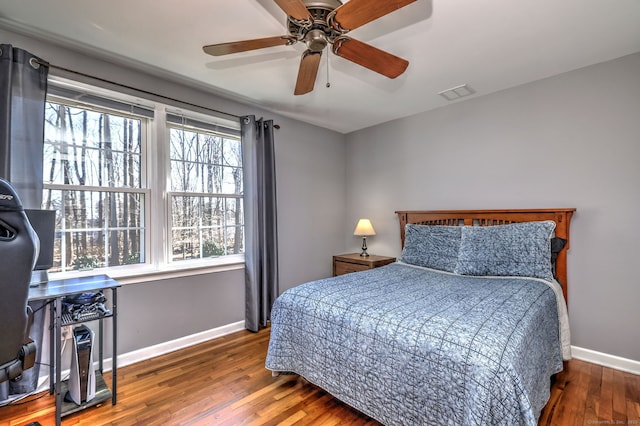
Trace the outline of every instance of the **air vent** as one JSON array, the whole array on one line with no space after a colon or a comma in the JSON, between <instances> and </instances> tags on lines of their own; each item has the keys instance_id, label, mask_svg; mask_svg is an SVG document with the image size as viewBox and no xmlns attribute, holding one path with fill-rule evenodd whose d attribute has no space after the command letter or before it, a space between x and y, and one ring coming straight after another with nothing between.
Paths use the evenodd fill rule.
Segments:
<instances>
[{"instance_id":1,"label":"air vent","mask_svg":"<svg viewBox=\"0 0 640 426\"><path fill-rule=\"evenodd\" d=\"M451 101L474 94L476 92L466 84L461 85L457 86L437 93L448 101Z\"/></svg>"}]
</instances>

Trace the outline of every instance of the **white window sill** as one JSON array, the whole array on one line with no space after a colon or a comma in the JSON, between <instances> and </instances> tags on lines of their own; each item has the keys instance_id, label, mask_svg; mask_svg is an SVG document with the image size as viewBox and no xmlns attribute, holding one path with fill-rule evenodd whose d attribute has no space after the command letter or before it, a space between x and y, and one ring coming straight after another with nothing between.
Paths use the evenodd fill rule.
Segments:
<instances>
[{"instance_id":1,"label":"white window sill","mask_svg":"<svg viewBox=\"0 0 640 426\"><path fill-rule=\"evenodd\" d=\"M116 280L123 285L198 275L244 269L244 255L236 255L221 259L209 259L205 261L189 261L173 262L167 265L159 266L147 264L125 266L121 267L101 268L89 270L54 273L49 274L49 281L56 280L74 278L105 274Z\"/></svg>"}]
</instances>

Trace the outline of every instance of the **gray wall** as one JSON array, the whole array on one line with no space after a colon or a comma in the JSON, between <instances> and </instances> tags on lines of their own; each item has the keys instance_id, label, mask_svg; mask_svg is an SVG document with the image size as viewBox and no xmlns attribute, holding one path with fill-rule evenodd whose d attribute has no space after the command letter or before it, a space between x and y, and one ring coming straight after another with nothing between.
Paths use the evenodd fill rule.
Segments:
<instances>
[{"instance_id":1,"label":"gray wall","mask_svg":"<svg viewBox=\"0 0 640 426\"><path fill-rule=\"evenodd\" d=\"M234 114L253 114L275 119L282 127L276 134L281 290L331 274L331 254L358 249L361 241L351 235L359 217L371 217L378 235L367 240L372 253L399 255L398 223L393 211L405 209L577 207L572 228L572 246L569 256L569 305L574 345L640 361L640 340L638 336L640 285L632 266L639 252L640 224L636 220L640 206L638 187L640 180L640 54L633 55L411 117L345 135L292 120L164 78L159 70L149 70L152 75L0 29L0 41L24 48L60 66ZM243 270L125 285L120 292L120 354L243 320Z\"/></svg>"},{"instance_id":2,"label":"gray wall","mask_svg":"<svg viewBox=\"0 0 640 426\"><path fill-rule=\"evenodd\" d=\"M55 65L166 96L237 115L254 114L258 117L273 118L282 128L276 131L276 160L278 189L278 212L280 285L283 290L306 281L331 276L331 256L343 246L342 224L345 216L345 135L289 119L253 106L229 100L193 86L166 79L161 70L136 71L133 67L117 65L40 40L0 29L0 41L28 50ZM125 285L119 292L119 354L125 353L243 320L244 316L244 270L230 271ZM52 68L51 74L60 73Z\"/></svg>"},{"instance_id":3,"label":"gray wall","mask_svg":"<svg viewBox=\"0 0 640 426\"><path fill-rule=\"evenodd\" d=\"M405 209L463 209L577 207L572 224L572 243L568 258L569 309L573 345L640 361L640 282L636 268L640 249L640 53L488 95L453 104L447 107L351 133L347 140L347 220L344 233L352 231L358 217L370 216L379 235L369 239L370 252L391 255L400 255L399 228L393 211ZM345 243L355 250L359 243L349 236Z\"/></svg>"},{"instance_id":4,"label":"gray wall","mask_svg":"<svg viewBox=\"0 0 640 426\"><path fill-rule=\"evenodd\" d=\"M244 269L192 276L183 278L174 278L137 284L126 284L118 292L118 315L119 320L118 351L121 354L162 343L235 322L244 320Z\"/></svg>"}]
</instances>

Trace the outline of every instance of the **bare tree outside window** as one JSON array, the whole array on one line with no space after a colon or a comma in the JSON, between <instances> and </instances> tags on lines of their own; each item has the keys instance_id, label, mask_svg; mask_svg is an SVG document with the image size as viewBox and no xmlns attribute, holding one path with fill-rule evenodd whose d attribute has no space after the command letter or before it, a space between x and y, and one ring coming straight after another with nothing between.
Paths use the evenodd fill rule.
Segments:
<instances>
[{"instance_id":1,"label":"bare tree outside window","mask_svg":"<svg viewBox=\"0 0 640 426\"><path fill-rule=\"evenodd\" d=\"M56 210L56 233L54 245L54 265L49 272L58 273L117 267L122 274L160 270L170 262L181 262L178 269L203 266L198 261L213 259L212 264L241 261L244 248L243 176L240 132L230 121L193 112L193 118L170 113L171 107L103 89L96 90L65 81L51 87L45 108L43 180L44 186L42 209ZM154 132L163 126L167 132ZM167 114L157 114L163 107Z\"/></svg>"},{"instance_id":2,"label":"bare tree outside window","mask_svg":"<svg viewBox=\"0 0 640 426\"><path fill-rule=\"evenodd\" d=\"M59 103L47 102L45 114L44 172L44 187L43 208L57 210L56 235L53 272L60 272L141 263L145 262L144 239L146 230L144 224L144 207L145 203L141 170L142 158L142 122L139 118Z\"/></svg>"},{"instance_id":3,"label":"bare tree outside window","mask_svg":"<svg viewBox=\"0 0 640 426\"><path fill-rule=\"evenodd\" d=\"M171 260L175 261L206 258L244 253L244 238L242 190L242 168L240 140L231 136L213 133L203 129L178 127L170 127L171 189Z\"/></svg>"}]
</instances>

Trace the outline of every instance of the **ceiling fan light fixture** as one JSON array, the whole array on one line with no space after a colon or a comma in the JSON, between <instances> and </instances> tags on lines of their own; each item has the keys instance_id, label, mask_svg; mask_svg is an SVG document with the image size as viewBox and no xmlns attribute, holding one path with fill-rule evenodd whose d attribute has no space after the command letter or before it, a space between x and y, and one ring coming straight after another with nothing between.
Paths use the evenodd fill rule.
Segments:
<instances>
[{"instance_id":1,"label":"ceiling fan light fixture","mask_svg":"<svg viewBox=\"0 0 640 426\"><path fill-rule=\"evenodd\" d=\"M305 35L305 42L309 50L316 52L320 52L324 50L328 43L325 33L319 29L314 29L310 31Z\"/></svg>"}]
</instances>

